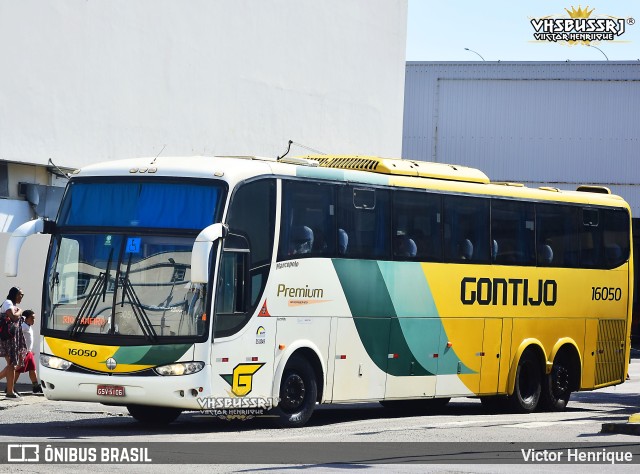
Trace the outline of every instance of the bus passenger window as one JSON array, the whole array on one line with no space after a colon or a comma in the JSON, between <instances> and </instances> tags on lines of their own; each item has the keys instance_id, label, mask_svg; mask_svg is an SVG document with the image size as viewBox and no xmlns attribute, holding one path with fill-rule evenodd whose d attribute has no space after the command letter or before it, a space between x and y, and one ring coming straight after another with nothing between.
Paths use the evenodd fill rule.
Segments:
<instances>
[{"instance_id":1,"label":"bus passenger window","mask_svg":"<svg viewBox=\"0 0 640 474\"><path fill-rule=\"evenodd\" d=\"M575 268L579 265L578 218L578 207L559 204L536 204L536 221L537 265L542 266L547 266ZM543 246L549 246L552 251L553 258L551 263L546 262L548 255Z\"/></svg>"},{"instance_id":2,"label":"bus passenger window","mask_svg":"<svg viewBox=\"0 0 640 474\"><path fill-rule=\"evenodd\" d=\"M607 209L601 211L601 215L603 223L603 244L606 261L604 266L607 268L614 268L619 266L629 259L630 252L629 241L630 243L629 230L630 225L629 223L630 217L627 211L623 209Z\"/></svg>"},{"instance_id":3,"label":"bus passenger window","mask_svg":"<svg viewBox=\"0 0 640 474\"><path fill-rule=\"evenodd\" d=\"M338 227L348 233L348 249L346 256L355 258L376 259L389 259L391 252L391 240L389 191L380 189L343 186L339 190Z\"/></svg>"},{"instance_id":4,"label":"bus passenger window","mask_svg":"<svg viewBox=\"0 0 640 474\"><path fill-rule=\"evenodd\" d=\"M535 265L536 261L535 244L534 213L534 207L532 203L497 199L491 199L491 229L492 245L491 250L493 263L500 265Z\"/></svg>"},{"instance_id":5,"label":"bus passenger window","mask_svg":"<svg viewBox=\"0 0 640 474\"><path fill-rule=\"evenodd\" d=\"M392 234L394 238L394 259L399 260L442 261L442 227L441 218L442 212L441 207L442 199L440 195L422 191L400 191L396 190L393 194L393 215Z\"/></svg>"},{"instance_id":6,"label":"bus passenger window","mask_svg":"<svg viewBox=\"0 0 640 474\"><path fill-rule=\"evenodd\" d=\"M587 268L599 268L604 264L602 251L603 247L602 236L602 227L599 223L599 209L582 208L582 224L579 237L580 245L580 266Z\"/></svg>"},{"instance_id":7,"label":"bus passenger window","mask_svg":"<svg viewBox=\"0 0 640 474\"><path fill-rule=\"evenodd\" d=\"M444 257L446 262L452 262L491 263L491 247L489 235L489 199L450 195L443 198L443 208L445 233L444 234L444 246L445 250Z\"/></svg>"},{"instance_id":8,"label":"bus passenger window","mask_svg":"<svg viewBox=\"0 0 640 474\"><path fill-rule=\"evenodd\" d=\"M318 184L301 181L283 181L283 194L281 219L280 242L278 253L278 259L286 259L312 257L329 257L336 254L336 231L334 193L334 186L327 184Z\"/></svg>"}]
</instances>

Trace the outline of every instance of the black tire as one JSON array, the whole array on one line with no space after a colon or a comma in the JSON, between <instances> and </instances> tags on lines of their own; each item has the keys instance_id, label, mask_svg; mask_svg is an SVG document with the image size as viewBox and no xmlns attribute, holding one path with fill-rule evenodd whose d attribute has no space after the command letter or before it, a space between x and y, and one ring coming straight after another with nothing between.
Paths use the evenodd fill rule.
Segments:
<instances>
[{"instance_id":1,"label":"black tire","mask_svg":"<svg viewBox=\"0 0 640 474\"><path fill-rule=\"evenodd\" d=\"M182 409L150 406L136 405L128 405L127 409L132 417L138 421L145 424L159 426L166 425L176 420L182 412Z\"/></svg>"},{"instance_id":2,"label":"black tire","mask_svg":"<svg viewBox=\"0 0 640 474\"><path fill-rule=\"evenodd\" d=\"M280 401L272 413L278 417L274 420L278 426L284 428L293 428L302 427L310 418L315 408L318 392L315 372L309 362L303 357L294 355L287 363L282 377L279 396Z\"/></svg>"},{"instance_id":3,"label":"black tire","mask_svg":"<svg viewBox=\"0 0 640 474\"><path fill-rule=\"evenodd\" d=\"M509 406L513 412L520 413L528 413L533 412L536 408L540 399L541 392L542 376L541 364L535 354L532 350L525 350L520 359L517 366L516 373L514 391L512 395L508 397Z\"/></svg>"},{"instance_id":4,"label":"black tire","mask_svg":"<svg viewBox=\"0 0 640 474\"><path fill-rule=\"evenodd\" d=\"M567 359L559 355L554 361L551 373L545 376L543 381L540 402L540 408L546 411L556 412L565 410L570 398L572 389L572 376L570 366Z\"/></svg>"}]
</instances>

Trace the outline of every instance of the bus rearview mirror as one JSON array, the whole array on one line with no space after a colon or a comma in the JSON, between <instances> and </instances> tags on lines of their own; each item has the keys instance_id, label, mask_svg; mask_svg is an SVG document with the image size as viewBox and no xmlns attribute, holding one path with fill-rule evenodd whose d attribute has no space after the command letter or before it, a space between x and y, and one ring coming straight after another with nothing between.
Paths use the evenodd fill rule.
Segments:
<instances>
[{"instance_id":1,"label":"bus rearview mirror","mask_svg":"<svg viewBox=\"0 0 640 474\"><path fill-rule=\"evenodd\" d=\"M209 226L202 230L195 240L192 251L191 260L191 282L205 284L209 281L210 256L213 244L216 240L225 238L228 232L228 228L223 224L217 223Z\"/></svg>"}]
</instances>

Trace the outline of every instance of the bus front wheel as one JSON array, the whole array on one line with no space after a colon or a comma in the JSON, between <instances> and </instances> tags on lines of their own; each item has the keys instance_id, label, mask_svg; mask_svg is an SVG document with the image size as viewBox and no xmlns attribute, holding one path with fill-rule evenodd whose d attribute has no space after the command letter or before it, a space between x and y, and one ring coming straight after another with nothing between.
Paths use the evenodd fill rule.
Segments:
<instances>
[{"instance_id":1,"label":"bus front wheel","mask_svg":"<svg viewBox=\"0 0 640 474\"><path fill-rule=\"evenodd\" d=\"M282 378L279 396L280 400L277 406L274 410L277 425L284 428L294 428L303 426L310 418L314 410L317 399L317 384L314 370L306 359L302 357L294 355L287 363Z\"/></svg>"},{"instance_id":2,"label":"bus front wheel","mask_svg":"<svg viewBox=\"0 0 640 474\"><path fill-rule=\"evenodd\" d=\"M128 405L127 409L133 418L142 423L152 425L166 425L176 420L183 410L173 408L137 405Z\"/></svg>"},{"instance_id":3,"label":"bus front wheel","mask_svg":"<svg viewBox=\"0 0 640 474\"><path fill-rule=\"evenodd\" d=\"M513 394L509 396L509 400L512 411L520 413L529 413L535 410L540 399L542 379L542 373L539 361L532 350L526 350L522 355L517 365L514 390Z\"/></svg>"}]
</instances>

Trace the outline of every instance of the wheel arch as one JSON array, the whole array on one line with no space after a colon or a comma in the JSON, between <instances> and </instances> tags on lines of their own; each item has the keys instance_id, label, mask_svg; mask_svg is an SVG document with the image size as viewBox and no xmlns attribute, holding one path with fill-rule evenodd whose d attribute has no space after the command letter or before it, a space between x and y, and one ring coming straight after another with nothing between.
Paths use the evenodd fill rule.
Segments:
<instances>
[{"instance_id":1,"label":"wheel arch","mask_svg":"<svg viewBox=\"0 0 640 474\"><path fill-rule=\"evenodd\" d=\"M534 351L538 359L540 367L544 374L546 370L546 366L547 356L542 343L537 338L527 338L522 341L515 352L511 362L508 379L507 394L512 395L515 388L515 382L518 365L523 353L528 350Z\"/></svg>"},{"instance_id":2,"label":"wheel arch","mask_svg":"<svg viewBox=\"0 0 640 474\"><path fill-rule=\"evenodd\" d=\"M304 358L310 363L315 375L318 391L318 402L322 402L325 386L325 380L326 368L323 362L320 351L315 344L308 340L301 340L289 346L284 350L280 359L275 369L272 388L272 393L275 399L279 396L282 377L285 369L288 362L294 355L298 355Z\"/></svg>"},{"instance_id":3,"label":"wheel arch","mask_svg":"<svg viewBox=\"0 0 640 474\"><path fill-rule=\"evenodd\" d=\"M554 364L558 357L567 357L572 370L570 372L572 380L572 384L571 385L572 391L578 391L580 388L582 376L582 367L583 359L578 346L573 339L566 337L558 340L551 351L549 359L551 362L547 364L547 368L546 373L549 374Z\"/></svg>"}]
</instances>

